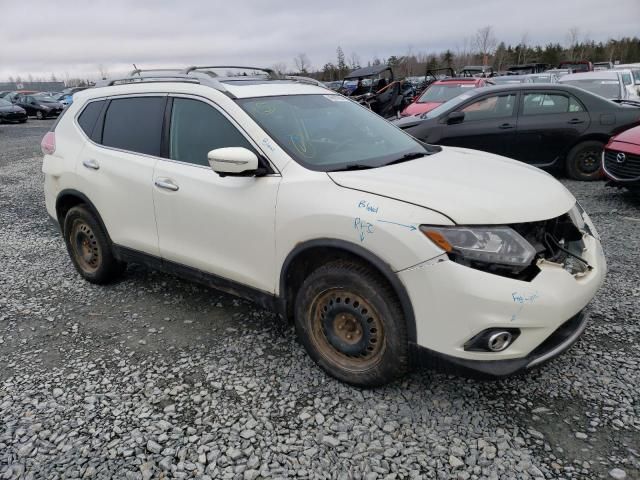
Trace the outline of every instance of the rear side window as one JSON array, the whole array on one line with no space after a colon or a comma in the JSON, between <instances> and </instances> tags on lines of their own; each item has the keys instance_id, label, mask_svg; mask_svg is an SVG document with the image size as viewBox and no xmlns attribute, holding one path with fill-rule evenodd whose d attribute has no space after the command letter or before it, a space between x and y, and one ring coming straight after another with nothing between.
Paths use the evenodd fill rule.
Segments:
<instances>
[{"instance_id":1,"label":"rear side window","mask_svg":"<svg viewBox=\"0 0 640 480\"><path fill-rule=\"evenodd\" d=\"M557 114L585 111L581 103L572 96L567 96L563 94L557 94L529 93L524 96L524 101L522 115Z\"/></svg>"},{"instance_id":2,"label":"rear side window","mask_svg":"<svg viewBox=\"0 0 640 480\"><path fill-rule=\"evenodd\" d=\"M94 127L96 123L104 105L104 100L100 101L90 102L84 109L78 118L78 123L81 128L87 136L91 138Z\"/></svg>"},{"instance_id":3,"label":"rear side window","mask_svg":"<svg viewBox=\"0 0 640 480\"><path fill-rule=\"evenodd\" d=\"M133 152L156 156L160 156L161 137L164 111L166 97L131 97L111 100L106 113L104 121L102 140L103 145Z\"/></svg>"},{"instance_id":4,"label":"rear side window","mask_svg":"<svg viewBox=\"0 0 640 480\"><path fill-rule=\"evenodd\" d=\"M243 147L255 152L250 143L226 117L214 108L200 101L180 98L174 98L171 115L171 125L169 143L169 157L174 160L205 166L209 166L207 155L210 150L227 147Z\"/></svg>"}]
</instances>

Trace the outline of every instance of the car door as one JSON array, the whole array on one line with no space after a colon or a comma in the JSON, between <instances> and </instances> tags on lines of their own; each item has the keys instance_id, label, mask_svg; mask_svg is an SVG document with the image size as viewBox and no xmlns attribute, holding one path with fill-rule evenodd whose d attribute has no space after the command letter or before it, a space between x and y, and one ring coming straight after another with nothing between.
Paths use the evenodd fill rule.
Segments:
<instances>
[{"instance_id":1,"label":"car door","mask_svg":"<svg viewBox=\"0 0 640 480\"><path fill-rule=\"evenodd\" d=\"M265 162L263 154L230 117L212 102L188 96L176 96L171 98L167 108L168 130L165 134L165 159L159 161L155 169L153 194L161 255L163 259L267 292L274 293L275 221L276 196L281 178L278 172L259 177L220 176L209 167L207 155L210 150L226 147L245 147L256 153Z\"/></svg>"},{"instance_id":2,"label":"car door","mask_svg":"<svg viewBox=\"0 0 640 480\"><path fill-rule=\"evenodd\" d=\"M152 191L154 167L160 154L162 130L166 95L151 95L116 97L109 100L100 100L88 103L75 120L76 125L86 135L85 147L81 150L77 170L79 190L91 200L101 217L113 242L119 246L159 257L158 241Z\"/></svg>"},{"instance_id":3,"label":"car door","mask_svg":"<svg viewBox=\"0 0 640 480\"><path fill-rule=\"evenodd\" d=\"M589 127L590 117L584 105L574 96L567 92L559 91L540 90L522 92L518 118L517 132L513 146L513 157L527 163L539 166L552 165L563 156L571 145L575 144L584 131Z\"/></svg>"},{"instance_id":4,"label":"car door","mask_svg":"<svg viewBox=\"0 0 640 480\"><path fill-rule=\"evenodd\" d=\"M448 124L445 117L439 144L476 149L496 154L509 156L512 142L515 136L517 121L516 112L517 92L510 91L502 92L476 97L456 110L465 114L463 120L459 123Z\"/></svg>"},{"instance_id":5,"label":"car door","mask_svg":"<svg viewBox=\"0 0 640 480\"><path fill-rule=\"evenodd\" d=\"M22 96L17 103L23 108L26 110L28 115L32 116L36 115L36 110L33 105L35 102L34 98L31 96Z\"/></svg>"}]
</instances>

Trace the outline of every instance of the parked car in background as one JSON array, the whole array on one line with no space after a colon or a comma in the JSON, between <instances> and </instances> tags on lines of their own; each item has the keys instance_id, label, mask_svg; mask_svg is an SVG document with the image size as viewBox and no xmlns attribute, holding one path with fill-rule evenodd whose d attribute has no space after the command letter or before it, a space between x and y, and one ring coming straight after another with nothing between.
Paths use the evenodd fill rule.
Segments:
<instances>
[{"instance_id":1,"label":"parked car in background","mask_svg":"<svg viewBox=\"0 0 640 480\"><path fill-rule=\"evenodd\" d=\"M600 71L577 73L566 75L559 79L559 83L575 86L591 92L611 100L638 99L638 93L635 87L631 71L627 70L602 70Z\"/></svg>"},{"instance_id":2,"label":"parked car in background","mask_svg":"<svg viewBox=\"0 0 640 480\"><path fill-rule=\"evenodd\" d=\"M477 65L473 66L469 65L470 66L464 66L459 75L463 77L490 77L494 76L494 70L491 66L487 66Z\"/></svg>"},{"instance_id":3,"label":"parked car in background","mask_svg":"<svg viewBox=\"0 0 640 480\"><path fill-rule=\"evenodd\" d=\"M526 75L503 75L499 76L495 76L491 78L492 82L497 85L512 84L518 84L525 83L526 79Z\"/></svg>"},{"instance_id":4,"label":"parked car in background","mask_svg":"<svg viewBox=\"0 0 640 480\"><path fill-rule=\"evenodd\" d=\"M134 82L96 88L78 94L59 122L42 140L45 204L48 213L59 226L72 262L81 278L100 285L122 276L127 262L139 263L211 285L274 309L293 322L299 339L312 359L329 374L347 383L365 387L382 385L401 377L422 355L492 375L507 375L539 365L569 348L587 327L588 313L583 311L605 279L606 263L598 235L588 216L563 184L536 169L482 152L424 145L365 108L325 88L270 76L210 77L211 67L191 67L158 82L158 74L136 75Z\"/></svg>"},{"instance_id":5,"label":"parked car in background","mask_svg":"<svg viewBox=\"0 0 640 480\"><path fill-rule=\"evenodd\" d=\"M39 119L44 119L50 117L57 117L63 110L63 105L55 99L47 96L29 95L21 95L16 98L16 104L26 110L28 115L37 117Z\"/></svg>"},{"instance_id":6,"label":"parked car in background","mask_svg":"<svg viewBox=\"0 0 640 480\"><path fill-rule=\"evenodd\" d=\"M581 61L571 61L561 62L558 67L560 69L569 69L572 73L585 72L593 71L593 64L589 61L583 60Z\"/></svg>"},{"instance_id":7,"label":"parked car in background","mask_svg":"<svg viewBox=\"0 0 640 480\"><path fill-rule=\"evenodd\" d=\"M14 122L25 123L27 120L27 114L25 110L19 106L3 98L0 98L0 123L5 122Z\"/></svg>"},{"instance_id":8,"label":"parked car in background","mask_svg":"<svg viewBox=\"0 0 640 480\"><path fill-rule=\"evenodd\" d=\"M334 91L338 91L342 85L343 82L339 80L337 81L333 81L325 82L326 87Z\"/></svg>"},{"instance_id":9,"label":"parked car in background","mask_svg":"<svg viewBox=\"0 0 640 480\"><path fill-rule=\"evenodd\" d=\"M558 83L558 77L555 73L546 71L548 72L533 74L525 75L525 83Z\"/></svg>"},{"instance_id":10,"label":"parked car in background","mask_svg":"<svg viewBox=\"0 0 640 480\"><path fill-rule=\"evenodd\" d=\"M622 186L635 191L640 192L640 127L636 127L625 131L611 138L604 150L602 161L602 166L605 174L611 184L618 186Z\"/></svg>"},{"instance_id":11,"label":"parked car in background","mask_svg":"<svg viewBox=\"0 0 640 480\"><path fill-rule=\"evenodd\" d=\"M563 168L569 177L580 180L593 180L601 177L600 168L602 149L611 136L640 123L640 108L628 105L620 105L585 90L567 84L529 84L503 85L486 88L472 89L419 117L406 117L394 123L423 142L477 149L513 158L539 167L552 168Z\"/></svg>"},{"instance_id":12,"label":"parked car in background","mask_svg":"<svg viewBox=\"0 0 640 480\"><path fill-rule=\"evenodd\" d=\"M560 78L565 75L572 73L573 72L569 69L561 69L558 68L554 69L550 69L545 72L545 73L549 74L553 74Z\"/></svg>"},{"instance_id":13,"label":"parked car in background","mask_svg":"<svg viewBox=\"0 0 640 480\"><path fill-rule=\"evenodd\" d=\"M508 67L507 71L509 75L523 75L541 73L548 69L549 65L545 63L527 63L529 64L513 65Z\"/></svg>"},{"instance_id":14,"label":"parked car in background","mask_svg":"<svg viewBox=\"0 0 640 480\"><path fill-rule=\"evenodd\" d=\"M449 78L438 80L434 82L422 92L414 102L409 105L401 112L401 116L406 116L419 115L427 112L447 101L470 89L477 88L490 85L490 79L467 77Z\"/></svg>"},{"instance_id":15,"label":"parked car in background","mask_svg":"<svg viewBox=\"0 0 640 480\"><path fill-rule=\"evenodd\" d=\"M69 105L73 102L73 95L71 94L62 94L55 98L58 101L65 107Z\"/></svg>"},{"instance_id":16,"label":"parked car in background","mask_svg":"<svg viewBox=\"0 0 640 480\"><path fill-rule=\"evenodd\" d=\"M614 66L613 62L609 61L605 61L603 62L594 62L593 65L593 70L595 71L604 70L608 70L614 68Z\"/></svg>"}]
</instances>

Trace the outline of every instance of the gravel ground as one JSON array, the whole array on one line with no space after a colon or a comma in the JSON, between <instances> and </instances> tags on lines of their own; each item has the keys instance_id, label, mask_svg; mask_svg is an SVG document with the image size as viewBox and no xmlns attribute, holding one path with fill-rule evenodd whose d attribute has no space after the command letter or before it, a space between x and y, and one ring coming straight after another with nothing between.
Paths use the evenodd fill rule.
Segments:
<instances>
[{"instance_id":1,"label":"gravel ground","mask_svg":"<svg viewBox=\"0 0 640 480\"><path fill-rule=\"evenodd\" d=\"M316 367L296 342L292 327L250 303L141 267L130 267L123 282L107 287L94 286L80 279L73 269L59 235L48 222L43 200L39 141L52 121L31 121L24 125L0 125L0 478L116 478L120 479L179 478L280 478L399 479L406 478L473 479L640 478L640 326L640 201L601 184L564 181L581 201L602 235L610 267L608 279L589 308L593 320L583 338L566 354L535 372L501 381L477 381L430 371L417 371L396 384L376 390L360 390L335 382Z\"/></svg>"}]
</instances>

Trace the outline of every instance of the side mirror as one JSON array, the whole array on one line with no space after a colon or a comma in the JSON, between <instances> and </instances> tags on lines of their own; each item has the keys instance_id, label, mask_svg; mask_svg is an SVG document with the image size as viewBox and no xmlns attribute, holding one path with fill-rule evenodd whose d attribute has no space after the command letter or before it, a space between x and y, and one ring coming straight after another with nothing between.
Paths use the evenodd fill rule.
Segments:
<instances>
[{"instance_id":1,"label":"side mirror","mask_svg":"<svg viewBox=\"0 0 640 480\"><path fill-rule=\"evenodd\" d=\"M454 111L449 114L446 119L446 123L449 125L455 124L459 124L463 122L465 117L465 113L464 112Z\"/></svg>"},{"instance_id":2,"label":"side mirror","mask_svg":"<svg viewBox=\"0 0 640 480\"><path fill-rule=\"evenodd\" d=\"M208 160L212 170L222 176L258 176L265 173L259 169L259 160L255 153L243 147L228 147L215 149L208 152Z\"/></svg>"}]
</instances>

